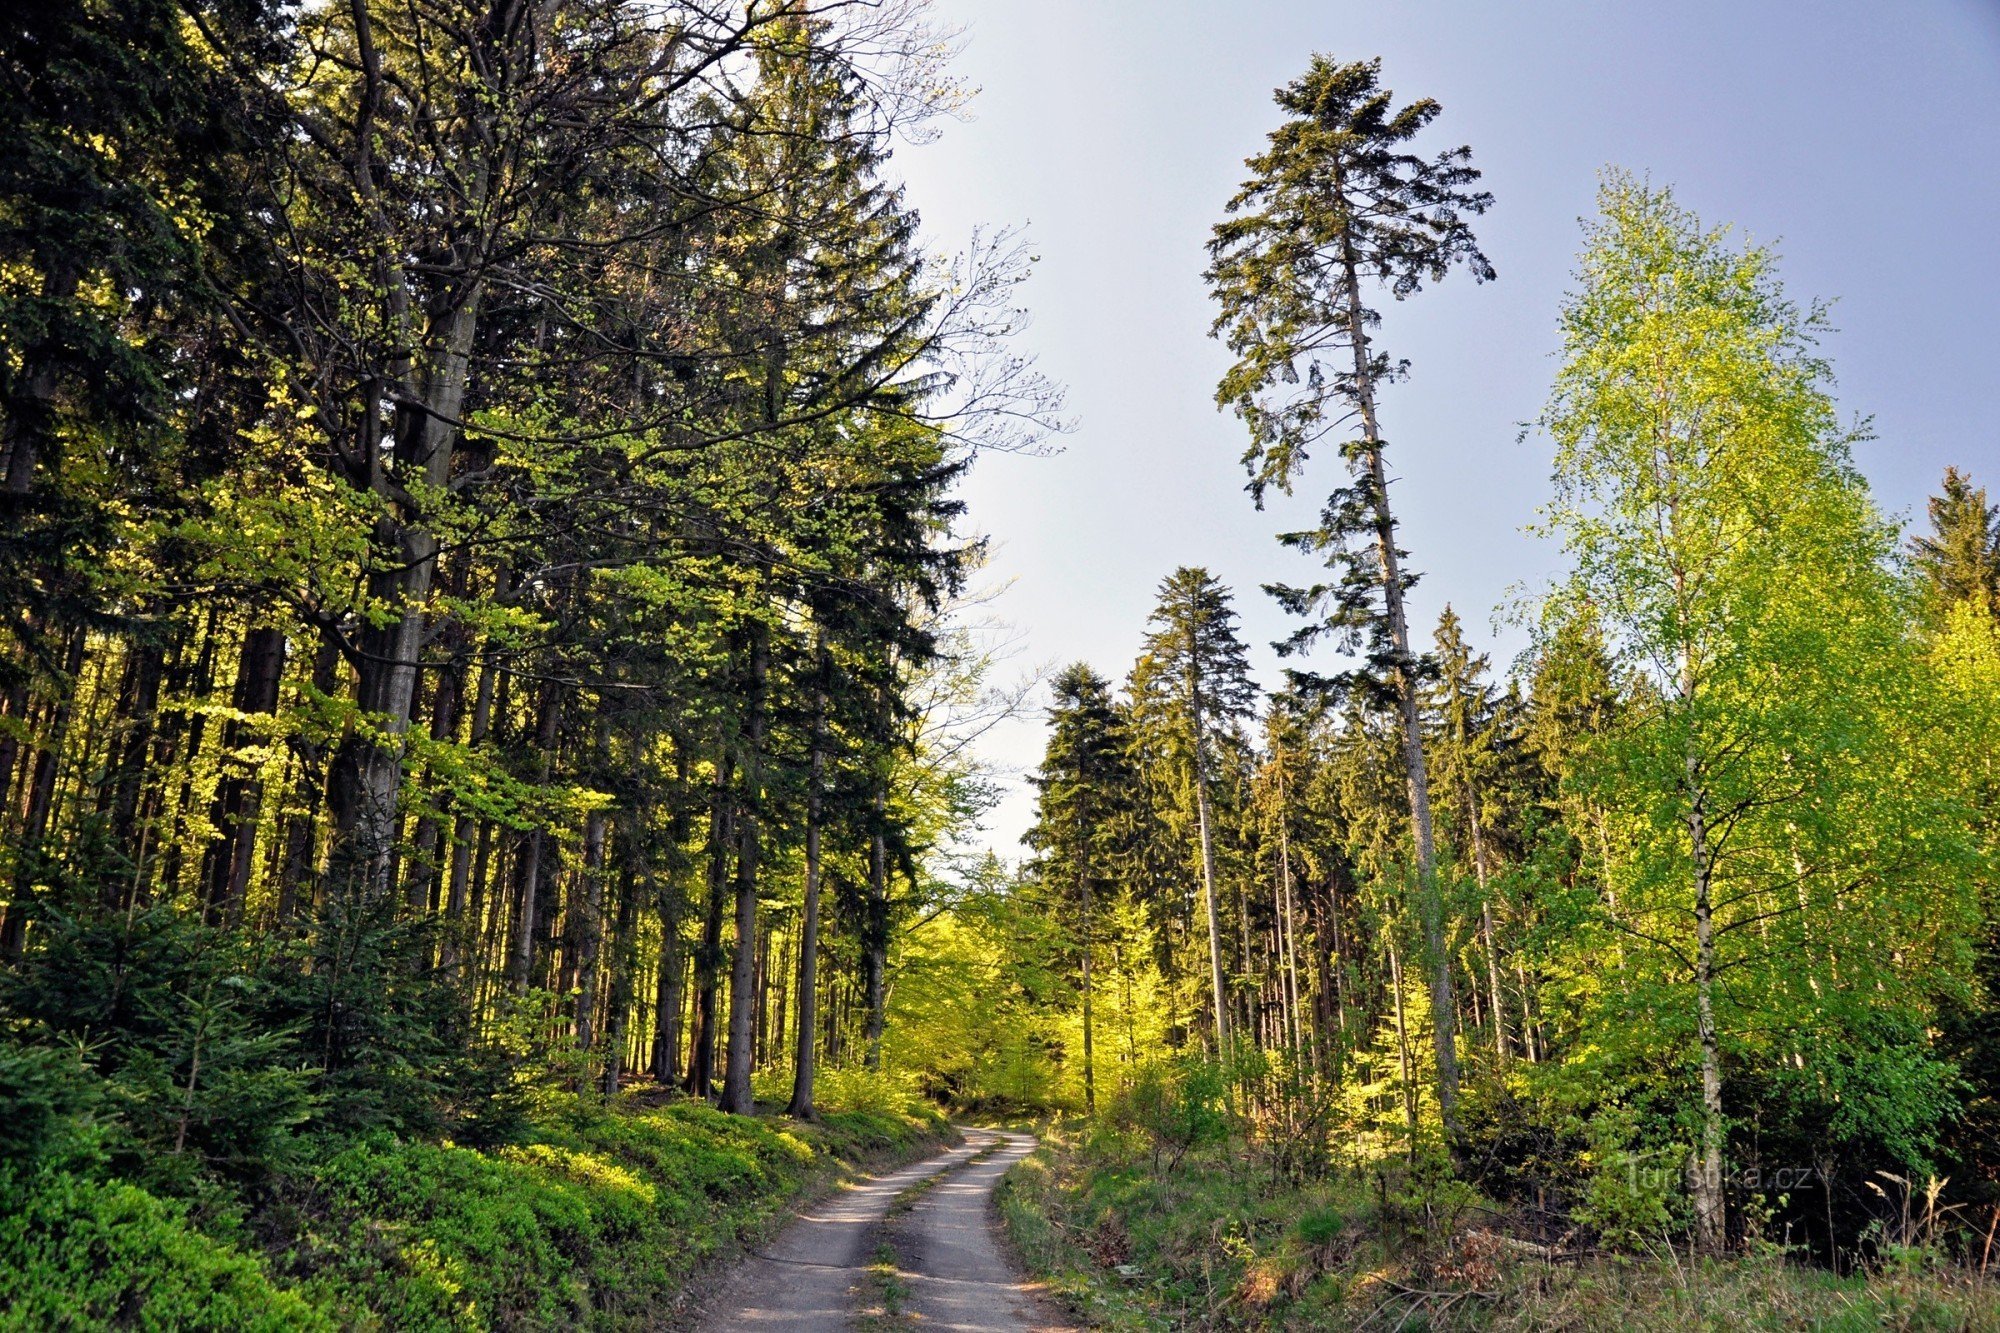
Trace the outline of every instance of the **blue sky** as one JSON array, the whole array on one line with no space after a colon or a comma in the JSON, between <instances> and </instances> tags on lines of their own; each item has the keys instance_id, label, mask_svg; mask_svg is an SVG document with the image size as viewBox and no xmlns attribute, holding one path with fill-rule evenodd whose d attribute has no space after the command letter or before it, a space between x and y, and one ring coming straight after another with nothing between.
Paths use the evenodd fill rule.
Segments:
<instances>
[{"instance_id":1,"label":"blue sky","mask_svg":"<svg viewBox=\"0 0 2000 1333\"><path fill-rule=\"evenodd\" d=\"M1383 59L1383 80L1402 97L1433 96L1445 107L1429 147L1469 144L1498 202L1479 231L1500 281L1479 287L1461 275L1386 313L1385 344L1413 367L1383 408L1404 540L1422 577L1413 612L1425 635L1448 600L1503 666L1522 645L1518 630L1491 626L1497 608L1560 571L1560 553L1523 531L1548 493L1549 447L1519 427L1537 413L1552 372L1556 316L1601 167L1615 164L1673 186L1685 206L1778 248L1790 295L1833 299L1836 334L1828 340L1844 412L1872 418L1877 437L1857 458L1889 513L1916 519L1947 463L2000 486L2000 0L1904 0L1897 4L1680 1L1674 4L1278 3L1274 0L936 0L936 15L964 32L957 72L980 88L968 119L896 159L934 247L958 248L976 225L1023 224L1040 261L1025 297L1035 315L1022 343L1066 389L1078 427L1056 456L983 458L964 487L974 525L996 539L989 580L1006 585L989 609L1018 635L1017 667L1082 659L1120 680L1134 658L1158 581L1177 564L1202 564L1233 587L1260 674L1276 679L1270 644L1287 626L1259 585L1310 573L1272 540L1336 481L1331 457L1309 472L1296 501L1257 511L1242 490L1240 426L1211 403L1224 352L1206 336L1211 310L1200 278L1206 234L1276 116L1269 92L1303 70L1310 54ZM1039 717L999 728L984 741L988 758L1007 770L1033 766L1042 744ZM1018 786L991 819L991 845L1013 857L1031 807Z\"/></svg>"}]
</instances>

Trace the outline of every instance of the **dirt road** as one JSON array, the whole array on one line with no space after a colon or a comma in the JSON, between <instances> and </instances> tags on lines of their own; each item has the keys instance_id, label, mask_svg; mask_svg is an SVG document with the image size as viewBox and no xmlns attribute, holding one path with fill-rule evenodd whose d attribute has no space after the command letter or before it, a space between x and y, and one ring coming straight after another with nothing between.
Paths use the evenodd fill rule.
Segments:
<instances>
[{"instance_id":1,"label":"dirt road","mask_svg":"<svg viewBox=\"0 0 2000 1333\"><path fill-rule=\"evenodd\" d=\"M882 1307L882 1287L870 1269L891 1248L898 1255L894 1284L905 1292L899 1313L870 1321L876 1327L899 1325L987 1333L1025 1333L1057 1327L1004 1255L990 1203L994 1187L1009 1166L1033 1149L1034 1140L1027 1136L968 1129L964 1146L841 1191L791 1222L766 1249L747 1258L714 1295L702 1327L708 1333L830 1333L849 1328L863 1311ZM886 1215L899 1193L940 1173L948 1173L891 1224Z\"/></svg>"},{"instance_id":2,"label":"dirt road","mask_svg":"<svg viewBox=\"0 0 2000 1333\"><path fill-rule=\"evenodd\" d=\"M909 1289L901 1312L918 1328L970 1333L1023 1333L1067 1327L1024 1281L1000 1241L999 1222L992 1206L993 1191L1007 1170L1036 1147L1034 1139L1024 1134L998 1134L999 1150L951 1173L922 1195L910 1212L893 1222L893 1246L899 1258L899 1281Z\"/></svg>"}]
</instances>

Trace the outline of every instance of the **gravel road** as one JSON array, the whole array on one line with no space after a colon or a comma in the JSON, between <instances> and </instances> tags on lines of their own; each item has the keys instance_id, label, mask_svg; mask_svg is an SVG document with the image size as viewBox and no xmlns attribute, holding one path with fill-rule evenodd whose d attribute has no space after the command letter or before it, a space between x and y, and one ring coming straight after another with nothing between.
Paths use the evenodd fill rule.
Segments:
<instances>
[{"instance_id":1,"label":"gravel road","mask_svg":"<svg viewBox=\"0 0 2000 1333\"><path fill-rule=\"evenodd\" d=\"M1001 1175L1035 1146L1028 1135L967 1129L965 1144L908 1167L852 1185L800 1214L766 1248L749 1256L716 1290L701 1328L711 1333L831 1333L852 1327L862 1311L881 1304L881 1293L869 1270L885 1242L898 1254L898 1284L908 1292L898 1316L870 1320L871 1328L904 1326L983 1333L1038 1333L1067 1327L1050 1315L1005 1254L990 1200ZM946 1172L907 1212L889 1220L889 1206L905 1189ZM974 1163L971 1158L988 1149L995 1150Z\"/></svg>"}]
</instances>

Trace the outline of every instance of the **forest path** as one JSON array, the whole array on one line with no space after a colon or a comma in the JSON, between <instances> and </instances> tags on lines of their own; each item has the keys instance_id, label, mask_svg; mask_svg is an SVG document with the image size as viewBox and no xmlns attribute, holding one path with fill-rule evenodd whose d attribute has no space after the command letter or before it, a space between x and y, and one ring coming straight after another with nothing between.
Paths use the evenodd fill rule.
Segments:
<instances>
[{"instance_id":1,"label":"forest path","mask_svg":"<svg viewBox=\"0 0 2000 1333\"><path fill-rule=\"evenodd\" d=\"M994 1147L925 1191L906 1215L893 1219L889 1235L898 1259L897 1281L906 1289L898 1320L920 1329L951 1330L955 1333L1053 1333L1071 1326L1046 1305L1022 1276L1000 1240L1000 1221L993 1206L994 1190L1007 1170L1035 1149L1036 1139L1023 1133L991 1133Z\"/></svg>"},{"instance_id":2,"label":"forest path","mask_svg":"<svg viewBox=\"0 0 2000 1333\"><path fill-rule=\"evenodd\" d=\"M912 1291L912 1313L935 1308L939 1315L922 1315L922 1326L1021 1333L1049 1325L1032 1317L1035 1301L1000 1251L991 1195L1006 1169L1035 1149L1032 1137L968 1128L963 1146L841 1190L797 1216L763 1251L754 1251L718 1289L700 1326L710 1333L828 1333L853 1326L861 1310L880 1304L875 1253L888 1235L888 1211L900 1193L960 1166L965 1170L935 1186L894 1225L896 1236L919 1263L897 1275ZM903 1322L902 1316L874 1320L875 1324Z\"/></svg>"}]
</instances>

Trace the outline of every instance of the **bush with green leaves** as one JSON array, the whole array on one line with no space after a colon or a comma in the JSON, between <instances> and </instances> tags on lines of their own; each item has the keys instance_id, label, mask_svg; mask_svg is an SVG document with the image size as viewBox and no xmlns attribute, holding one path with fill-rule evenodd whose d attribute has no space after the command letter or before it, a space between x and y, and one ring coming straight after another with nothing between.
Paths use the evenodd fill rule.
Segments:
<instances>
[{"instance_id":1,"label":"bush with green leaves","mask_svg":"<svg viewBox=\"0 0 2000 1333\"><path fill-rule=\"evenodd\" d=\"M1154 1171L1174 1170L1190 1152L1224 1141L1231 1130L1225 1103L1228 1086L1228 1073L1221 1064L1193 1055L1143 1067L1109 1111L1112 1122L1139 1130L1149 1140Z\"/></svg>"}]
</instances>

